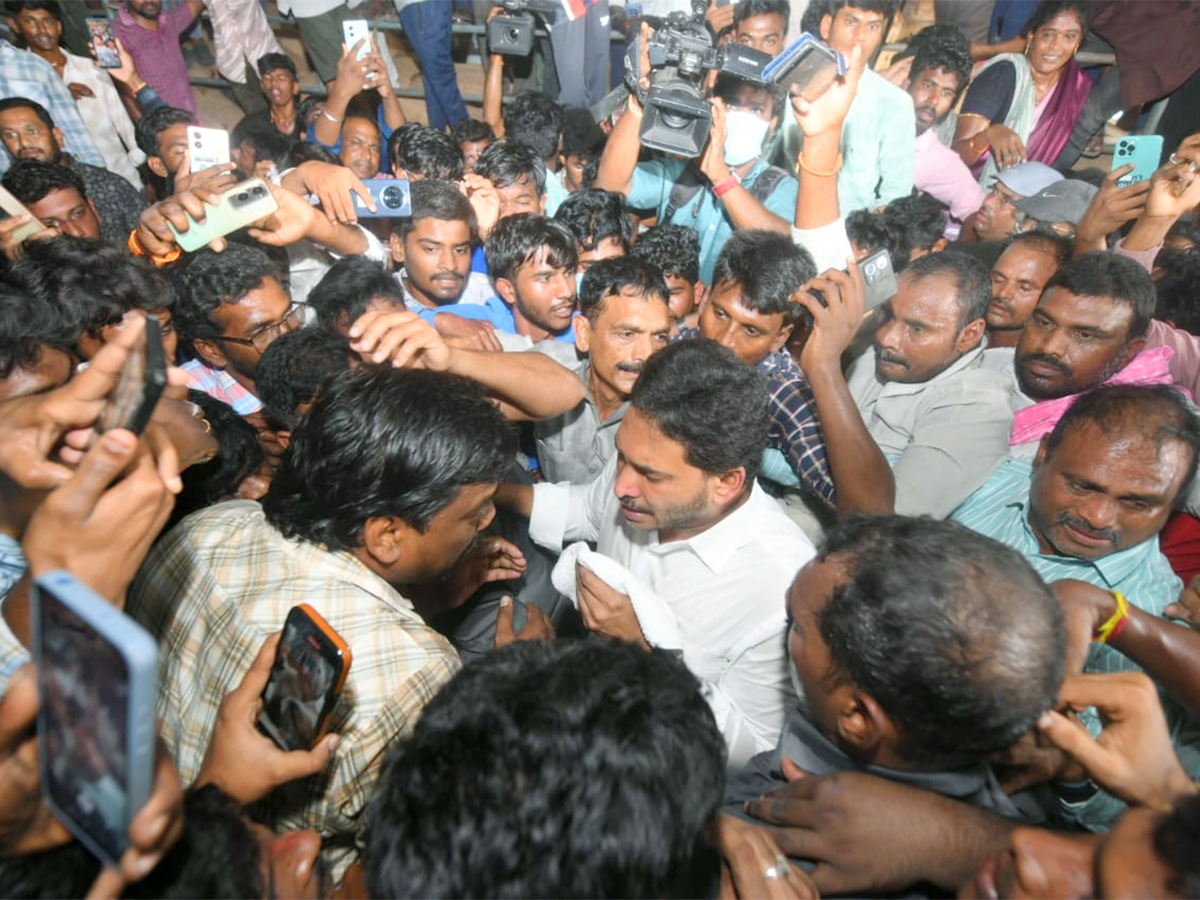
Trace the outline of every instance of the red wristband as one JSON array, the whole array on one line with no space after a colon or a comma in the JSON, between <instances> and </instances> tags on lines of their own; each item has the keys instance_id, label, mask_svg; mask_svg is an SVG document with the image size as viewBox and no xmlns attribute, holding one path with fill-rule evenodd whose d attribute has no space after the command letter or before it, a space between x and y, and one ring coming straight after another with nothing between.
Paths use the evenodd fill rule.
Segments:
<instances>
[{"instance_id":1,"label":"red wristband","mask_svg":"<svg viewBox=\"0 0 1200 900\"><path fill-rule=\"evenodd\" d=\"M712 190L715 197L720 198L741 183L740 180L736 174L731 174L730 177L719 185L714 186Z\"/></svg>"}]
</instances>

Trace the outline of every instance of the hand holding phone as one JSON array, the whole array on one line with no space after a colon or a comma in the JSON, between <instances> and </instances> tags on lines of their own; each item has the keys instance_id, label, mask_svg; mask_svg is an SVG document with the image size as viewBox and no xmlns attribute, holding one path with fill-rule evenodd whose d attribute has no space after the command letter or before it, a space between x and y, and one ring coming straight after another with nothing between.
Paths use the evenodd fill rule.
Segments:
<instances>
[{"instance_id":1,"label":"hand holding phone","mask_svg":"<svg viewBox=\"0 0 1200 900\"><path fill-rule=\"evenodd\" d=\"M278 210L279 206L266 184L261 179L253 178L228 188L219 195L215 205L206 205L204 222L197 222L192 215L188 214L188 228L182 232L172 223L168 225L180 248L188 252L195 252L215 240L269 216Z\"/></svg>"},{"instance_id":2,"label":"hand holding phone","mask_svg":"<svg viewBox=\"0 0 1200 900\"><path fill-rule=\"evenodd\" d=\"M31 236L41 231L46 230L46 226L42 223L19 201L4 187L0 184L0 207L10 218L17 218L21 216L28 216L30 220L23 225L18 226L8 236L8 241L14 244L22 243Z\"/></svg>"},{"instance_id":3,"label":"hand holding phone","mask_svg":"<svg viewBox=\"0 0 1200 900\"><path fill-rule=\"evenodd\" d=\"M809 102L814 101L833 85L837 77L846 75L847 67L844 57L824 44L816 37L808 33L803 33L763 69L763 76L766 81L775 83L791 94L799 95Z\"/></svg>"},{"instance_id":4,"label":"hand holding phone","mask_svg":"<svg viewBox=\"0 0 1200 900\"><path fill-rule=\"evenodd\" d=\"M355 54L355 60L361 60L370 53L375 52L371 39L368 20L362 19L349 19L342 23L344 41L347 51L353 51L359 42L364 41Z\"/></svg>"},{"instance_id":5,"label":"hand holding phone","mask_svg":"<svg viewBox=\"0 0 1200 900\"><path fill-rule=\"evenodd\" d=\"M121 67L120 57L110 23L107 18L91 17L85 19L90 45L96 61L100 67L107 69L117 69Z\"/></svg>"},{"instance_id":6,"label":"hand holding phone","mask_svg":"<svg viewBox=\"0 0 1200 900\"><path fill-rule=\"evenodd\" d=\"M229 133L221 129L205 128L190 125L187 130L188 137L189 171L195 173L217 166L231 163L230 153Z\"/></svg>"},{"instance_id":7,"label":"hand holding phone","mask_svg":"<svg viewBox=\"0 0 1200 900\"><path fill-rule=\"evenodd\" d=\"M167 380L165 352L163 347L161 326L156 316L147 313L143 337L133 348L126 359L120 375L96 424L96 430L101 433L117 428L125 428L139 435L144 431L165 388Z\"/></svg>"},{"instance_id":8,"label":"hand holding phone","mask_svg":"<svg viewBox=\"0 0 1200 900\"><path fill-rule=\"evenodd\" d=\"M1130 135L1119 139L1114 150L1111 168L1115 170L1129 164L1133 164L1135 169L1118 179L1116 184L1119 189L1150 179L1159 166L1162 154L1164 139L1159 135Z\"/></svg>"}]
</instances>

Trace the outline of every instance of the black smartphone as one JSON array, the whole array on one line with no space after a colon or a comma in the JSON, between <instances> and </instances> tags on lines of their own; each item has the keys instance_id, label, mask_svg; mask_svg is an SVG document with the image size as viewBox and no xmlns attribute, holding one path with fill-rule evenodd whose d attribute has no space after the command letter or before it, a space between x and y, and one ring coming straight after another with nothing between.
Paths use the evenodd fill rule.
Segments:
<instances>
[{"instance_id":1,"label":"black smartphone","mask_svg":"<svg viewBox=\"0 0 1200 900\"><path fill-rule=\"evenodd\" d=\"M165 354L162 341L161 325L155 316L147 314L143 340L131 350L118 379L118 383L110 394L96 425L97 431L104 432L117 428L125 428L139 435L144 431L165 388L167 379Z\"/></svg>"},{"instance_id":2,"label":"black smartphone","mask_svg":"<svg viewBox=\"0 0 1200 900\"><path fill-rule=\"evenodd\" d=\"M352 656L349 646L311 606L302 604L291 609L285 623L271 675L262 696L263 707L258 720L259 727L283 750L310 750L324 734L350 668Z\"/></svg>"}]
</instances>

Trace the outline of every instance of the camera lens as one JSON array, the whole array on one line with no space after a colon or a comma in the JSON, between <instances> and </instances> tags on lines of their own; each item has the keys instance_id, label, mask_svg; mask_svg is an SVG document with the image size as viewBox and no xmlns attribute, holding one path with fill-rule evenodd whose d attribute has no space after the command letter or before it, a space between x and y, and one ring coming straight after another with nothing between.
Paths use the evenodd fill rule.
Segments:
<instances>
[{"instance_id":1,"label":"camera lens","mask_svg":"<svg viewBox=\"0 0 1200 900\"><path fill-rule=\"evenodd\" d=\"M198 141L197 140L193 146L197 149L201 149L202 145L202 142Z\"/></svg>"},{"instance_id":2,"label":"camera lens","mask_svg":"<svg viewBox=\"0 0 1200 900\"><path fill-rule=\"evenodd\" d=\"M517 28L513 27L509 27L505 33L506 40L512 43L516 43L520 40L521 34Z\"/></svg>"},{"instance_id":3,"label":"camera lens","mask_svg":"<svg viewBox=\"0 0 1200 900\"><path fill-rule=\"evenodd\" d=\"M388 186L383 189L380 195L380 198L384 205L393 209L400 208L404 202L404 193L398 186Z\"/></svg>"},{"instance_id":4,"label":"camera lens","mask_svg":"<svg viewBox=\"0 0 1200 900\"><path fill-rule=\"evenodd\" d=\"M244 202L250 198L247 192L240 192L235 199L239 201Z\"/></svg>"}]
</instances>

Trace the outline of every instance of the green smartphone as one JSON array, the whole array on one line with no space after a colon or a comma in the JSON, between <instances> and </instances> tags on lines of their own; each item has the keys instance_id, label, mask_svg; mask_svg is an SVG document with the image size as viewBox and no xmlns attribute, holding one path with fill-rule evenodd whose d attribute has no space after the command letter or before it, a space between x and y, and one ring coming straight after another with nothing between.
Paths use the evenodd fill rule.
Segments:
<instances>
[{"instance_id":1,"label":"green smartphone","mask_svg":"<svg viewBox=\"0 0 1200 900\"><path fill-rule=\"evenodd\" d=\"M16 243L23 243L28 237L46 229L44 225L4 187L0 184L0 208L10 217L15 218L22 215L30 215L31 221L17 228L12 234L12 240Z\"/></svg>"},{"instance_id":2,"label":"green smartphone","mask_svg":"<svg viewBox=\"0 0 1200 900\"><path fill-rule=\"evenodd\" d=\"M216 204L207 206L205 222L198 223L189 215L189 225L185 231L178 231L174 225L169 225L180 247L186 252L195 252L218 238L225 236L270 215L278 210L278 204L264 181L256 178L239 183L220 194Z\"/></svg>"}]
</instances>

